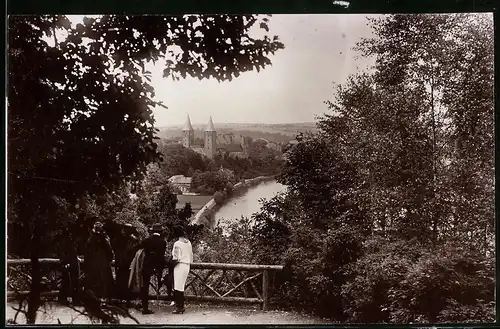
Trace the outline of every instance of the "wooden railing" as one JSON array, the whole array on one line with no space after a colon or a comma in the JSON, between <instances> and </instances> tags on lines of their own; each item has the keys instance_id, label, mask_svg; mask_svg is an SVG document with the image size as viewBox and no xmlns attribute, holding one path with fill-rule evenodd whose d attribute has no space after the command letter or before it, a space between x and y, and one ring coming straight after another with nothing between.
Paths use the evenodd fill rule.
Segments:
<instances>
[{"instance_id":1,"label":"wooden railing","mask_svg":"<svg viewBox=\"0 0 500 329\"><path fill-rule=\"evenodd\" d=\"M193 263L185 287L186 300L212 301L238 303L261 304L264 311L268 310L271 287L271 281L275 272L283 270L283 266L271 265L236 264L212 263ZM30 292L25 288L29 286L30 277L28 268L18 269L30 265L30 259L7 259L7 297L25 296ZM51 273L52 279L51 284L46 284L47 288L41 296L56 296L60 285L59 276L55 273L61 260L52 258L43 258L39 260L42 265L46 266L46 273ZM166 286L161 287L158 294L154 288L157 284L154 278L153 286L150 292L150 299L167 300ZM14 276L18 282L24 278L25 282L22 286L17 288L13 286Z\"/></svg>"}]
</instances>

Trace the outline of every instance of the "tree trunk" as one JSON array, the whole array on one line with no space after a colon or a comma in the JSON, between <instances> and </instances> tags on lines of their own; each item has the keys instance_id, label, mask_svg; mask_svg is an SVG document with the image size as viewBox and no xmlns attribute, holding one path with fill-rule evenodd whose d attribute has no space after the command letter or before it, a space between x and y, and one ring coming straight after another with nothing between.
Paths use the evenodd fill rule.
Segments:
<instances>
[{"instance_id":1,"label":"tree trunk","mask_svg":"<svg viewBox=\"0 0 500 329\"><path fill-rule=\"evenodd\" d=\"M26 316L27 324L35 324L36 320L37 312L39 308L40 304L41 284L41 273L39 259L40 254L39 253L41 245L40 233L40 226L39 219L35 219L34 224L33 233L31 239L31 259L32 279L30 291L30 294L28 298L28 308Z\"/></svg>"},{"instance_id":2,"label":"tree trunk","mask_svg":"<svg viewBox=\"0 0 500 329\"><path fill-rule=\"evenodd\" d=\"M434 101L434 76L433 63L431 60L431 65L430 98L432 118L432 162L433 180L432 189L433 201L433 205L431 213L431 220L432 224L433 240L434 244L436 244L438 239L438 216L436 216L436 208L437 204L436 199L436 182L437 178L436 153L436 121Z\"/></svg>"},{"instance_id":3,"label":"tree trunk","mask_svg":"<svg viewBox=\"0 0 500 329\"><path fill-rule=\"evenodd\" d=\"M58 41L57 39L55 27L53 25L52 30L55 47L58 47Z\"/></svg>"}]
</instances>

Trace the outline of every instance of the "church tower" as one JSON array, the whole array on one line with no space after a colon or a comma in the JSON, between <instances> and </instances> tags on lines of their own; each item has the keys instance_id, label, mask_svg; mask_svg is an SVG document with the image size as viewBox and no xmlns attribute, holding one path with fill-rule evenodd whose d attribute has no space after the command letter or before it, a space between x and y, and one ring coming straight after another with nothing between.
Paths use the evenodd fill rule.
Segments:
<instances>
[{"instance_id":1,"label":"church tower","mask_svg":"<svg viewBox=\"0 0 500 329\"><path fill-rule=\"evenodd\" d=\"M204 148L205 154L208 158L213 159L216 153L216 146L217 134L213 124L212 118L210 117L208 124L205 130L205 143Z\"/></svg>"},{"instance_id":2,"label":"church tower","mask_svg":"<svg viewBox=\"0 0 500 329\"><path fill-rule=\"evenodd\" d=\"M191 124L189 115L188 113L185 125L183 129L183 146L187 148L191 148L194 143L194 130Z\"/></svg>"}]
</instances>

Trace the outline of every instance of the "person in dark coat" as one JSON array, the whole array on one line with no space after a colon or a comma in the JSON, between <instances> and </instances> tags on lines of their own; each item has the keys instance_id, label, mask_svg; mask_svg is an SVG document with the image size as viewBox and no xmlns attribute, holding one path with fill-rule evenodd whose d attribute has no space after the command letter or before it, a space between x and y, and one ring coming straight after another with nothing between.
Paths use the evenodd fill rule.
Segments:
<instances>
[{"instance_id":1,"label":"person in dark coat","mask_svg":"<svg viewBox=\"0 0 500 329\"><path fill-rule=\"evenodd\" d=\"M140 293L141 297L142 309L142 314L151 314L154 312L149 309L149 302L148 300L150 280L152 275L156 274L160 282L161 280L162 272L165 265L165 260L164 256L166 249L166 242L162 236L163 230L162 226L159 224L154 224L151 230L151 235L139 243L137 247L139 249L143 249L145 254L142 271L142 285Z\"/></svg>"},{"instance_id":2,"label":"person in dark coat","mask_svg":"<svg viewBox=\"0 0 500 329\"><path fill-rule=\"evenodd\" d=\"M135 254L136 249L139 242L138 234L135 228L130 224L126 224L122 226L122 231L116 240L114 248L115 248L115 259L116 277L117 297L126 301L128 307L130 307L132 296L128 283L129 277L130 266Z\"/></svg>"},{"instance_id":3,"label":"person in dark coat","mask_svg":"<svg viewBox=\"0 0 500 329\"><path fill-rule=\"evenodd\" d=\"M57 251L58 256L61 261L62 284L58 294L58 302L64 305L68 305L68 297L71 297L73 306L80 305L79 294L79 287L80 265L78 259L76 242L71 231L65 232L58 238Z\"/></svg>"},{"instance_id":4,"label":"person in dark coat","mask_svg":"<svg viewBox=\"0 0 500 329\"><path fill-rule=\"evenodd\" d=\"M110 239L104 231L103 223L95 222L92 233L86 245L84 257L85 286L85 290L90 290L98 298L102 299L111 297L113 292L114 284L112 269L112 262L114 258L114 253L111 246Z\"/></svg>"}]
</instances>

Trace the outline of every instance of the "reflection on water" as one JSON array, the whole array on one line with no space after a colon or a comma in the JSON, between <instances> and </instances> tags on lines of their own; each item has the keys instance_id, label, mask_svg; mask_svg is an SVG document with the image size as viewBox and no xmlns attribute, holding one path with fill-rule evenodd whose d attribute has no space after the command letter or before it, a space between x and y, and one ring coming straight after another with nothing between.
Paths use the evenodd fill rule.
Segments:
<instances>
[{"instance_id":1,"label":"reflection on water","mask_svg":"<svg viewBox=\"0 0 500 329\"><path fill-rule=\"evenodd\" d=\"M243 195L231 199L214 214L215 218L215 223L223 224L227 221L236 219L242 216L250 218L252 214L259 211L261 206L259 200L263 198L267 199L271 198L280 192L285 191L286 186L279 183L274 180L261 183L248 189Z\"/></svg>"}]
</instances>

